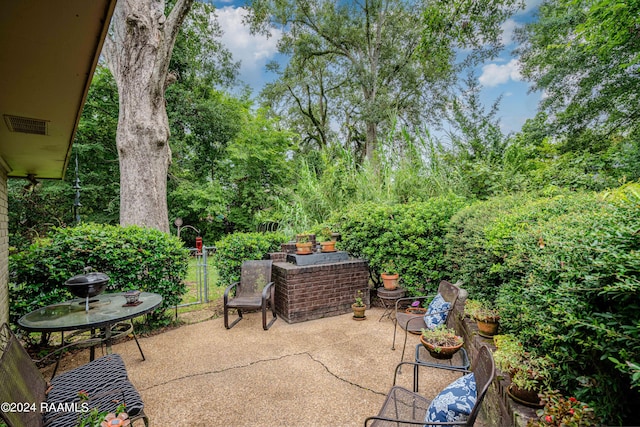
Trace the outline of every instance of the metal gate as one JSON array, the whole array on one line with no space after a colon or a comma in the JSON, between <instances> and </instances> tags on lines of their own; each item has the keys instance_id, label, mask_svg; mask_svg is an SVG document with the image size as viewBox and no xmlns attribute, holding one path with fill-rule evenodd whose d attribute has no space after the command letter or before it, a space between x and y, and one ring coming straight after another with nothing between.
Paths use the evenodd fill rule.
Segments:
<instances>
[{"instance_id":1,"label":"metal gate","mask_svg":"<svg viewBox=\"0 0 640 427\"><path fill-rule=\"evenodd\" d=\"M196 304L207 303L209 302L209 298L208 293L209 285L208 256L215 252L215 247L202 246L202 250L201 251L196 248L189 249L196 260L196 289L198 298L195 302L183 303L178 305L178 307L182 307Z\"/></svg>"}]
</instances>

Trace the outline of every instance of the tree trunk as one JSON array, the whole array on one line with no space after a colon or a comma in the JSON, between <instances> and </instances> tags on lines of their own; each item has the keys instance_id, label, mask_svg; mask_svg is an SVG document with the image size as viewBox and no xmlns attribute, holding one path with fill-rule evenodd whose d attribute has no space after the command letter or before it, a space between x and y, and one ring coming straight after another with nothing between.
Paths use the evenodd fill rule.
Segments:
<instances>
[{"instance_id":1,"label":"tree trunk","mask_svg":"<svg viewBox=\"0 0 640 427\"><path fill-rule=\"evenodd\" d=\"M178 31L194 0L178 0L168 17L164 16L165 2L157 0L119 0L114 13L112 28L105 42L103 53L107 64L116 81L119 95L119 119L116 139L120 168L120 224L155 228L168 233L169 227L166 193L166 183L168 168L171 161L171 153L168 142L170 132L165 104L165 89L175 77L167 72L171 54Z\"/></svg>"}]
</instances>

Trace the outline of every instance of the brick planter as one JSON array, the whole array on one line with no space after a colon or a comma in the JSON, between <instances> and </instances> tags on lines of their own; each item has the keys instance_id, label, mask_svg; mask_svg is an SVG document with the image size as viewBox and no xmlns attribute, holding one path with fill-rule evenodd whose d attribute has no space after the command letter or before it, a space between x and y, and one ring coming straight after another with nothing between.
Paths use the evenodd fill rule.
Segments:
<instances>
[{"instance_id":1,"label":"brick planter","mask_svg":"<svg viewBox=\"0 0 640 427\"><path fill-rule=\"evenodd\" d=\"M496 378L488 390L482 405L480 417L488 426L513 427L525 427L529 419L537 419L535 410L514 401L507 395L509 380L508 375L503 373L496 368ZM475 358L480 347L485 343L492 351L496 349L492 339L479 336L476 322L464 316L463 312L464 304L459 299L453 311L455 318L455 328L463 337L465 341L464 346L471 360Z\"/></svg>"},{"instance_id":2,"label":"brick planter","mask_svg":"<svg viewBox=\"0 0 640 427\"><path fill-rule=\"evenodd\" d=\"M276 310L279 316L289 323L294 323L326 317L344 314L352 312L351 306L354 302L357 290L363 291L363 301L369 307L368 274L368 265L366 261L355 259L336 263L305 266L299 266L284 262L274 262L272 278L275 283L275 299Z\"/></svg>"}]
</instances>

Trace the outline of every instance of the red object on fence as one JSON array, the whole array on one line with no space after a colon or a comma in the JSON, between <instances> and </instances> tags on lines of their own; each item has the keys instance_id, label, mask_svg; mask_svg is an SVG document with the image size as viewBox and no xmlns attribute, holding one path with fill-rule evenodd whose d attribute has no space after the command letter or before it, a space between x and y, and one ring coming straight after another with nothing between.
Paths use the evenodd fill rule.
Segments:
<instances>
[{"instance_id":1,"label":"red object on fence","mask_svg":"<svg viewBox=\"0 0 640 427\"><path fill-rule=\"evenodd\" d=\"M196 248L198 253L201 253L202 251L203 244L202 237L196 237L196 242L195 240Z\"/></svg>"}]
</instances>

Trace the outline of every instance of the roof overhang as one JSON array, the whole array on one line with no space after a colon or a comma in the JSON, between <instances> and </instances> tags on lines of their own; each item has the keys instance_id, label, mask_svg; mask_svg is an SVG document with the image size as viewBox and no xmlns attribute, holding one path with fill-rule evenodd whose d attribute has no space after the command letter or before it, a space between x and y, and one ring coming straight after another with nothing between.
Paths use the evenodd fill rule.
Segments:
<instances>
[{"instance_id":1,"label":"roof overhang","mask_svg":"<svg viewBox=\"0 0 640 427\"><path fill-rule=\"evenodd\" d=\"M9 177L33 177L37 179L63 179L70 156L71 147L83 106L117 0L10 0L0 2L0 167L6 168Z\"/></svg>"}]
</instances>

